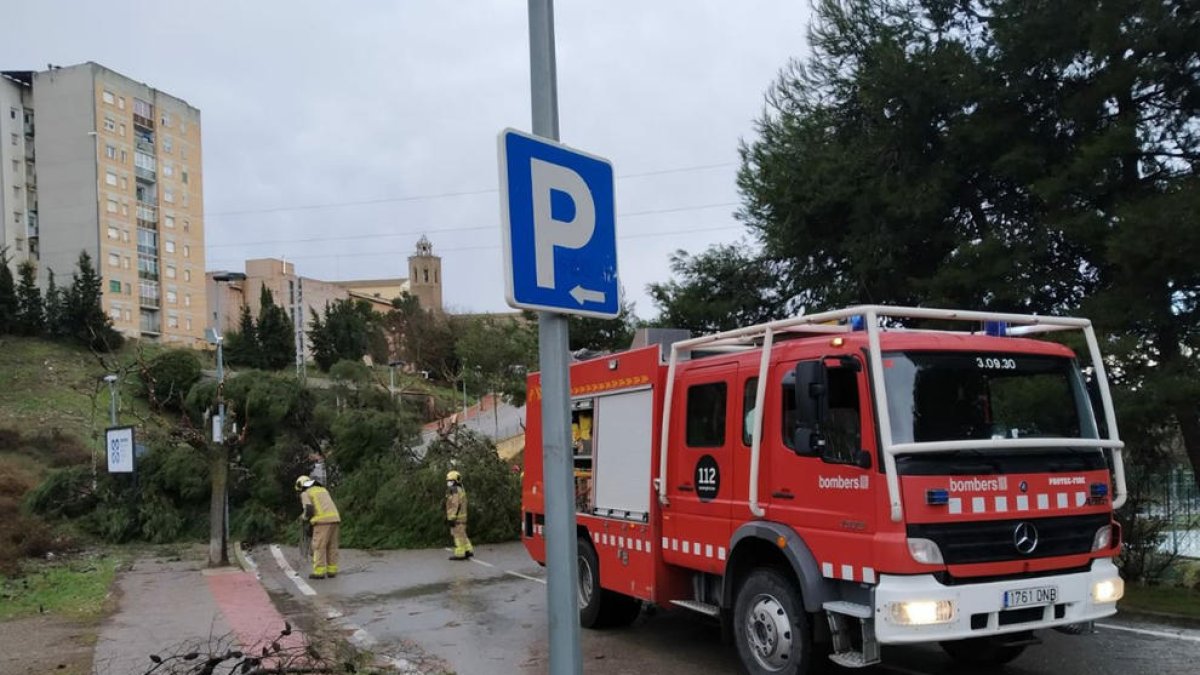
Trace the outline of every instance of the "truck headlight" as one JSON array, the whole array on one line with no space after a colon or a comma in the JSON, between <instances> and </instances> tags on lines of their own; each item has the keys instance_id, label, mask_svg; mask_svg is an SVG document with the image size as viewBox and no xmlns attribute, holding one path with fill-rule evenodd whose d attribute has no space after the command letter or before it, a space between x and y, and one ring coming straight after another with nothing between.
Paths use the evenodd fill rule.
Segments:
<instances>
[{"instance_id":1,"label":"truck headlight","mask_svg":"<svg viewBox=\"0 0 1200 675\"><path fill-rule=\"evenodd\" d=\"M924 564L944 564L943 558L939 548L936 543L928 539L918 538L909 538L907 543L910 554L916 562Z\"/></svg>"},{"instance_id":2,"label":"truck headlight","mask_svg":"<svg viewBox=\"0 0 1200 675\"><path fill-rule=\"evenodd\" d=\"M953 601L948 600L913 601L890 603L890 611L893 621L898 624L914 626L947 623L953 619L954 611Z\"/></svg>"},{"instance_id":3,"label":"truck headlight","mask_svg":"<svg viewBox=\"0 0 1200 675\"><path fill-rule=\"evenodd\" d=\"M1092 547L1092 551L1098 551L1106 549L1110 547L1112 542L1112 529L1111 525L1105 525L1098 529L1094 536Z\"/></svg>"},{"instance_id":4,"label":"truck headlight","mask_svg":"<svg viewBox=\"0 0 1200 675\"><path fill-rule=\"evenodd\" d=\"M1118 601L1123 597L1124 591L1124 582L1120 577L1110 579L1098 582L1093 585L1092 594L1093 598L1096 603L1110 603Z\"/></svg>"}]
</instances>

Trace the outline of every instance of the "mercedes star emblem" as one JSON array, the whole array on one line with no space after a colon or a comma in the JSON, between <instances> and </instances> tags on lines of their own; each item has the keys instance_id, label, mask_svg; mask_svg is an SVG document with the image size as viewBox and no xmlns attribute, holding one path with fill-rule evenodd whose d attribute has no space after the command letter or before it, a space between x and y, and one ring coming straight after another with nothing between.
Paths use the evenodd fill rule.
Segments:
<instances>
[{"instance_id":1,"label":"mercedes star emblem","mask_svg":"<svg viewBox=\"0 0 1200 675\"><path fill-rule=\"evenodd\" d=\"M1013 534L1013 540L1015 548L1018 552L1026 555L1030 554L1036 549L1039 542L1039 538L1037 529L1031 522L1021 522L1015 528Z\"/></svg>"}]
</instances>

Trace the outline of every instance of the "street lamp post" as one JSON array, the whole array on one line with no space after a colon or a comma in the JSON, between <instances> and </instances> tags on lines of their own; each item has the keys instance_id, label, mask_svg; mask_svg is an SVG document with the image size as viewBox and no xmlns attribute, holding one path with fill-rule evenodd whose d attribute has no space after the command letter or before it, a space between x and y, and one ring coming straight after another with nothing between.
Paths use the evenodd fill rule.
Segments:
<instances>
[{"instance_id":1,"label":"street lamp post","mask_svg":"<svg viewBox=\"0 0 1200 675\"><path fill-rule=\"evenodd\" d=\"M247 275L237 272L222 272L212 275L216 288L214 327L209 330L209 341L215 344L217 352L217 415L213 423L213 441L217 448L217 456L214 461L213 482L213 492L210 510L210 544L209 559L210 565L228 565L227 545L229 534L228 481L228 455L224 440L224 429L226 417L224 397L224 370L221 302L222 290L220 284L224 282L244 281ZM215 527L220 527L219 537L215 531Z\"/></svg>"},{"instance_id":2,"label":"street lamp post","mask_svg":"<svg viewBox=\"0 0 1200 675\"><path fill-rule=\"evenodd\" d=\"M389 361L390 375L390 380L389 393L394 401L396 394L396 383L395 379L396 375L396 368L405 366L405 361L400 360Z\"/></svg>"},{"instance_id":3,"label":"street lamp post","mask_svg":"<svg viewBox=\"0 0 1200 675\"><path fill-rule=\"evenodd\" d=\"M117 426L118 422L118 409L116 384L119 377L115 374L108 374L103 377L103 381L109 385L110 401L110 426Z\"/></svg>"}]
</instances>

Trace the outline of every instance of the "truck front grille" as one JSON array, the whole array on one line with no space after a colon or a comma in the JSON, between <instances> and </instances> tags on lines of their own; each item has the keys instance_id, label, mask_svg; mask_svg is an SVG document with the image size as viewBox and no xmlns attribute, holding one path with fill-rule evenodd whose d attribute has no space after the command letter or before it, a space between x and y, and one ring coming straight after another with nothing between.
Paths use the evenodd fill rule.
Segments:
<instances>
[{"instance_id":1,"label":"truck front grille","mask_svg":"<svg viewBox=\"0 0 1200 675\"><path fill-rule=\"evenodd\" d=\"M912 524L907 527L907 537L930 539L938 545L946 564L966 564L1042 558L1090 552L1096 530L1110 522L1109 514L1094 515L929 524ZM1014 535L1021 523L1031 523L1037 530L1037 546L1029 554L1018 551Z\"/></svg>"}]
</instances>

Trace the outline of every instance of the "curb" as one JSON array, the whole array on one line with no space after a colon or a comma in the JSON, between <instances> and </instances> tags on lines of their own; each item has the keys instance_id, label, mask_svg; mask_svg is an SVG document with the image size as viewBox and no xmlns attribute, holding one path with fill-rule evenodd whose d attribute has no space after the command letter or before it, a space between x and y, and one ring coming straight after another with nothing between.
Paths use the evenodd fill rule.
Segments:
<instances>
[{"instance_id":1,"label":"curb","mask_svg":"<svg viewBox=\"0 0 1200 675\"><path fill-rule=\"evenodd\" d=\"M1167 624L1180 627L1200 629L1200 618L1163 612L1148 610L1124 608L1118 605L1117 617L1137 619L1154 623Z\"/></svg>"},{"instance_id":2,"label":"curb","mask_svg":"<svg viewBox=\"0 0 1200 675\"><path fill-rule=\"evenodd\" d=\"M240 541L233 541L232 545L237 563L243 571L254 574L257 578L261 578L256 564L245 554Z\"/></svg>"}]
</instances>

